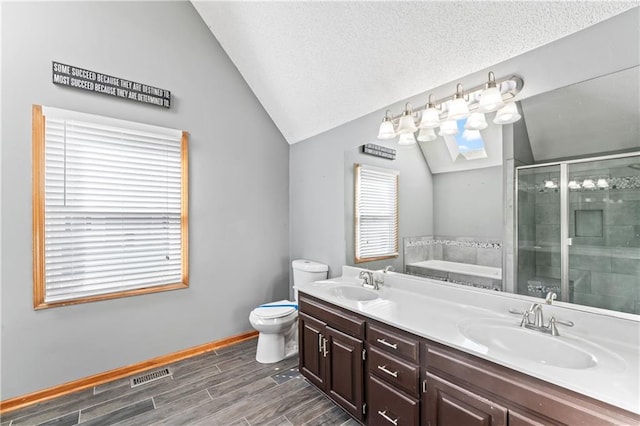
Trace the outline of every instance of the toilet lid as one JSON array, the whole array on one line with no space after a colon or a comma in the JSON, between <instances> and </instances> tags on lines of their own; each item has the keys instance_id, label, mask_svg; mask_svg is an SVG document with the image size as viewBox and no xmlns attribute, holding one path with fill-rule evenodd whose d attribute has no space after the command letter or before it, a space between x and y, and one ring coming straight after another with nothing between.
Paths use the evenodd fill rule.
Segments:
<instances>
[{"instance_id":1,"label":"toilet lid","mask_svg":"<svg viewBox=\"0 0 640 426\"><path fill-rule=\"evenodd\" d=\"M268 306L262 306L264 307L259 307L254 310L254 314L259 317L267 319L272 318L270 319L283 317L295 312L295 308L287 306L276 306L272 307ZM285 301L272 303L275 305L289 304L292 302Z\"/></svg>"}]
</instances>

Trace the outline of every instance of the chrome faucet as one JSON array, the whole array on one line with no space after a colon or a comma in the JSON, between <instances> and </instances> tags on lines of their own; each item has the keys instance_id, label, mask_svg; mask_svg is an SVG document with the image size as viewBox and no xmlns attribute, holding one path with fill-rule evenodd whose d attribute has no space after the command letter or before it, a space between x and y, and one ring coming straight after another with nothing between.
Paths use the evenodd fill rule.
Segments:
<instances>
[{"instance_id":1,"label":"chrome faucet","mask_svg":"<svg viewBox=\"0 0 640 426\"><path fill-rule=\"evenodd\" d=\"M380 275L375 273L371 271L366 271L364 270L359 273L359 278L363 279L363 283L362 286L367 288L371 288L375 290L379 290L379 285L385 283L383 279Z\"/></svg>"},{"instance_id":2,"label":"chrome faucet","mask_svg":"<svg viewBox=\"0 0 640 426\"><path fill-rule=\"evenodd\" d=\"M549 334L553 336L560 336L557 328L557 324L561 324L572 328L575 324L571 321L559 321L552 315L546 327L544 324L543 305L536 303L534 303L524 312L513 309L509 309L509 312L513 314L522 315L522 319L519 326ZM531 319L531 315L533 315L533 320Z\"/></svg>"}]
</instances>

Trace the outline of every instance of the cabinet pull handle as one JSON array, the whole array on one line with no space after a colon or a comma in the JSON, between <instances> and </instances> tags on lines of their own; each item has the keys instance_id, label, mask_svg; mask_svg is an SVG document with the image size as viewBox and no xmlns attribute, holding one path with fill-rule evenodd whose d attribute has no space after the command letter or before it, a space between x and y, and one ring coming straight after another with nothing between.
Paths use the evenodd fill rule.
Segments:
<instances>
[{"instance_id":1,"label":"cabinet pull handle","mask_svg":"<svg viewBox=\"0 0 640 426\"><path fill-rule=\"evenodd\" d=\"M322 352L322 343L323 337L321 333L319 333L318 336L318 350L321 354Z\"/></svg>"},{"instance_id":2,"label":"cabinet pull handle","mask_svg":"<svg viewBox=\"0 0 640 426\"><path fill-rule=\"evenodd\" d=\"M398 422L398 418L394 419L393 419L386 414L387 412L387 410L383 411L378 411L378 414L384 418L384 419L397 426Z\"/></svg>"},{"instance_id":3,"label":"cabinet pull handle","mask_svg":"<svg viewBox=\"0 0 640 426\"><path fill-rule=\"evenodd\" d=\"M381 339L377 338L376 341L388 347L395 349L397 349L397 344L395 343L390 343L385 340L386 339Z\"/></svg>"},{"instance_id":4,"label":"cabinet pull handle","mask_svg":"<svg viewBox=\"0 0 640 426\"><path fill-rule=\"evenodd\" d=\"M327 346L327 339L323 337L323 346L322 344L323 357L325 357L326 358L328 353Z\"/></svg>"},{"instance_id":5,"label":"cabinet pull handle","mask_svg":"<svg viewBox=\"0 0 640 426\"><path fill-rule=\"evenodd\" d=\"M377 368L387 374L396 378L398 377L398 372L396 371L391 371L386 368L386 365L381 366L379 365L378 364Z\"/></svg>"}]
</instances>

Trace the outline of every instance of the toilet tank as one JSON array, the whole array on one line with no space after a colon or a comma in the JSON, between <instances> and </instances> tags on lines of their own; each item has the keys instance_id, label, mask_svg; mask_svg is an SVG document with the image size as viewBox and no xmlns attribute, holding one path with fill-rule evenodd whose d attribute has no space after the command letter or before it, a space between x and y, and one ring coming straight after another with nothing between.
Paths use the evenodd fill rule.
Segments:
<instances>
[{"instance_id":1,"label":"toilet tank","mask_svg":"<svg viewBox=\"0 0 640 426\"><path fill-rule=\"evenodd\" d=\"M294 296L296 301L298 300L298 296L296 286L302 284L326 279L328 274L328 265L304 259L300 259L296 260L293 260L292 264L293 274Z\"/></svg>"}]
</instances>

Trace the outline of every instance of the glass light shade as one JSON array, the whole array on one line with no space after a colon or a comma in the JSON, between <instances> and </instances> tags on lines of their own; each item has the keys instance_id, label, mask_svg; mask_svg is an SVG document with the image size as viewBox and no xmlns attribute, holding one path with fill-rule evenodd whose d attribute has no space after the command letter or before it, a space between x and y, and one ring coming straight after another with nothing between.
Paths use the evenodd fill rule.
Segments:
<instances>
[{"instance_id":1,"label":"glass light shade","mask_svg":"<svg viewBox=\"0 0 640 426\"><path fill-rule=\"evenodd\" d=\"M609 186L609 185L605 178L601 178L599 179L598 179L596 184L598 188L603 188L601 189L608 188Z\"/></svg>"},{"instance_id":2,"label":"glass light shade","mask_svg":"<svg viewBox=\"0 0 640 426\"><path fill-rule=\"evenodd\" d=\"M557 184L551 180L546 180L544 183L545 188L554 189L552 188L557 188Z\"/></svg>"},{"instance_id":3,"label":"glass light shade","mask_svg":"<svg viewBox=\"0 0 640 426\"><path fill-rule=\"evenodd\" d=\"M583 187L587 189L593 189L595 188L595 184L592 179L585 179L582 184Z\"/></svg>"},{"instance_id":4,"label":"glass light shade","mask_svg":"<svg viewBox=\"0 0 640 426\"><path fill-rule=\"evenodd\" d=\"M412 115L408 114L403 114L399 121L397 132L400 134L413 133L418 130L413 119Z\"/></svg>"},{"instance_id":5,"label":"glass light shade","mask_svg":"<svg viewBox=\"0 0 640 426\"><path fill-rule=\"evenodd\" d=\"M377 138L380 139L393 139L396 135L396 133L393 124L391 120L384 120L381 124L379 130L379 132Z\"/></svg>"},{"instance_id":6,"label":"glass light shade","mask_svg":"<svg viewBox=\"0 0 640 426\"><path fill-rule=\"evenodd\" d=\"M496 124L509 124L517 121L522 117L519 113L516 105L513 101L509 103L505 104L505 106L498 110L495 117L493 121Z\"/></svg>"},{"instance_id":7,"label":"glass light shade","mask_svg":"<svg viewBox=\"0 0 640 426\"><path fill-rule=\"evenodd\" d=\"M481 130L486 129L488 125L486 121L484 113L475 112L471 113L467 120L465 125L465 129L472 130Z\"/></svg>"},{"instance_id":8,"label":"glass light shade","mask_svg":"<svg viewBox=\"0 0 640 426\"><path fill-rule=\"evenodd\" d=\"M400 135L398 143L400 145L411 145L416 143L416 140L413 133L405 133Z\"/></svg>"},{"instance_id":9,"label":"glass light shade","mask_svg":"<svg viewBox=\"0 0 640 426\"><path fill-rule=\"evenodd\" d=\"M500 92L497 87L488 87L481 93L479 105L478 109L482 112L492 112L497 110L503 107L504 103Z\"/></svg>"},{"instance_id":10,"label":"glass light shade","mask_svg":"<svg viewBox=\"0 0 640 426\"><path fill-rule=\"evenodd\" d=\"M455 120L467 117L469 115L469 111L468 106L464 98L460 98L454 99L449 103L449 111L447 116L449 120Z\"/></svg>"},{"instance_id":11,"label":"glass light shade","mask_svg":"<svg viewBox=\"0 0 640 426\"><path fill-rule=\"evenodd\" d=\"M569 180L568 187L571 189L579 189L581 188L580 184L575 181L576 180L571 180L570 182Z\"/></svg>"},{"instance_id":12,"label":"glass light shade","mask_svg":"<svg viewBox=\"0 0 640 426\"><path fill-rule=\"evenodd\" d=\"M419 132L417 138L418 141L425 142L429 142L434 140L438 137L437 136L435 132L434 129L430 128L421 128Z\"/></svg>"},{"instance_id":13,"label":"glass light shade","mask_svg":"<svg viewBox=\"0 0 640 426\"><path fill-rule=\"evenodd\" d=\"M456 120L445 120L447 121L443 121L440 127L439 135L442 136L453 136L457 134L458 132L457 124Z\"/></svg>"},{"instance_id":14,"label":"glass light shade","mask_svg":"<svg viewBox=\"0 0 640 426\"><path fill-rule=\"evenodd\" d=\"M421 120L418 128L425 129L432 129L440 126L440 120L438 110L435 108L429 108L424 110L422 114Z\"/></svg>"}]
</instances>

